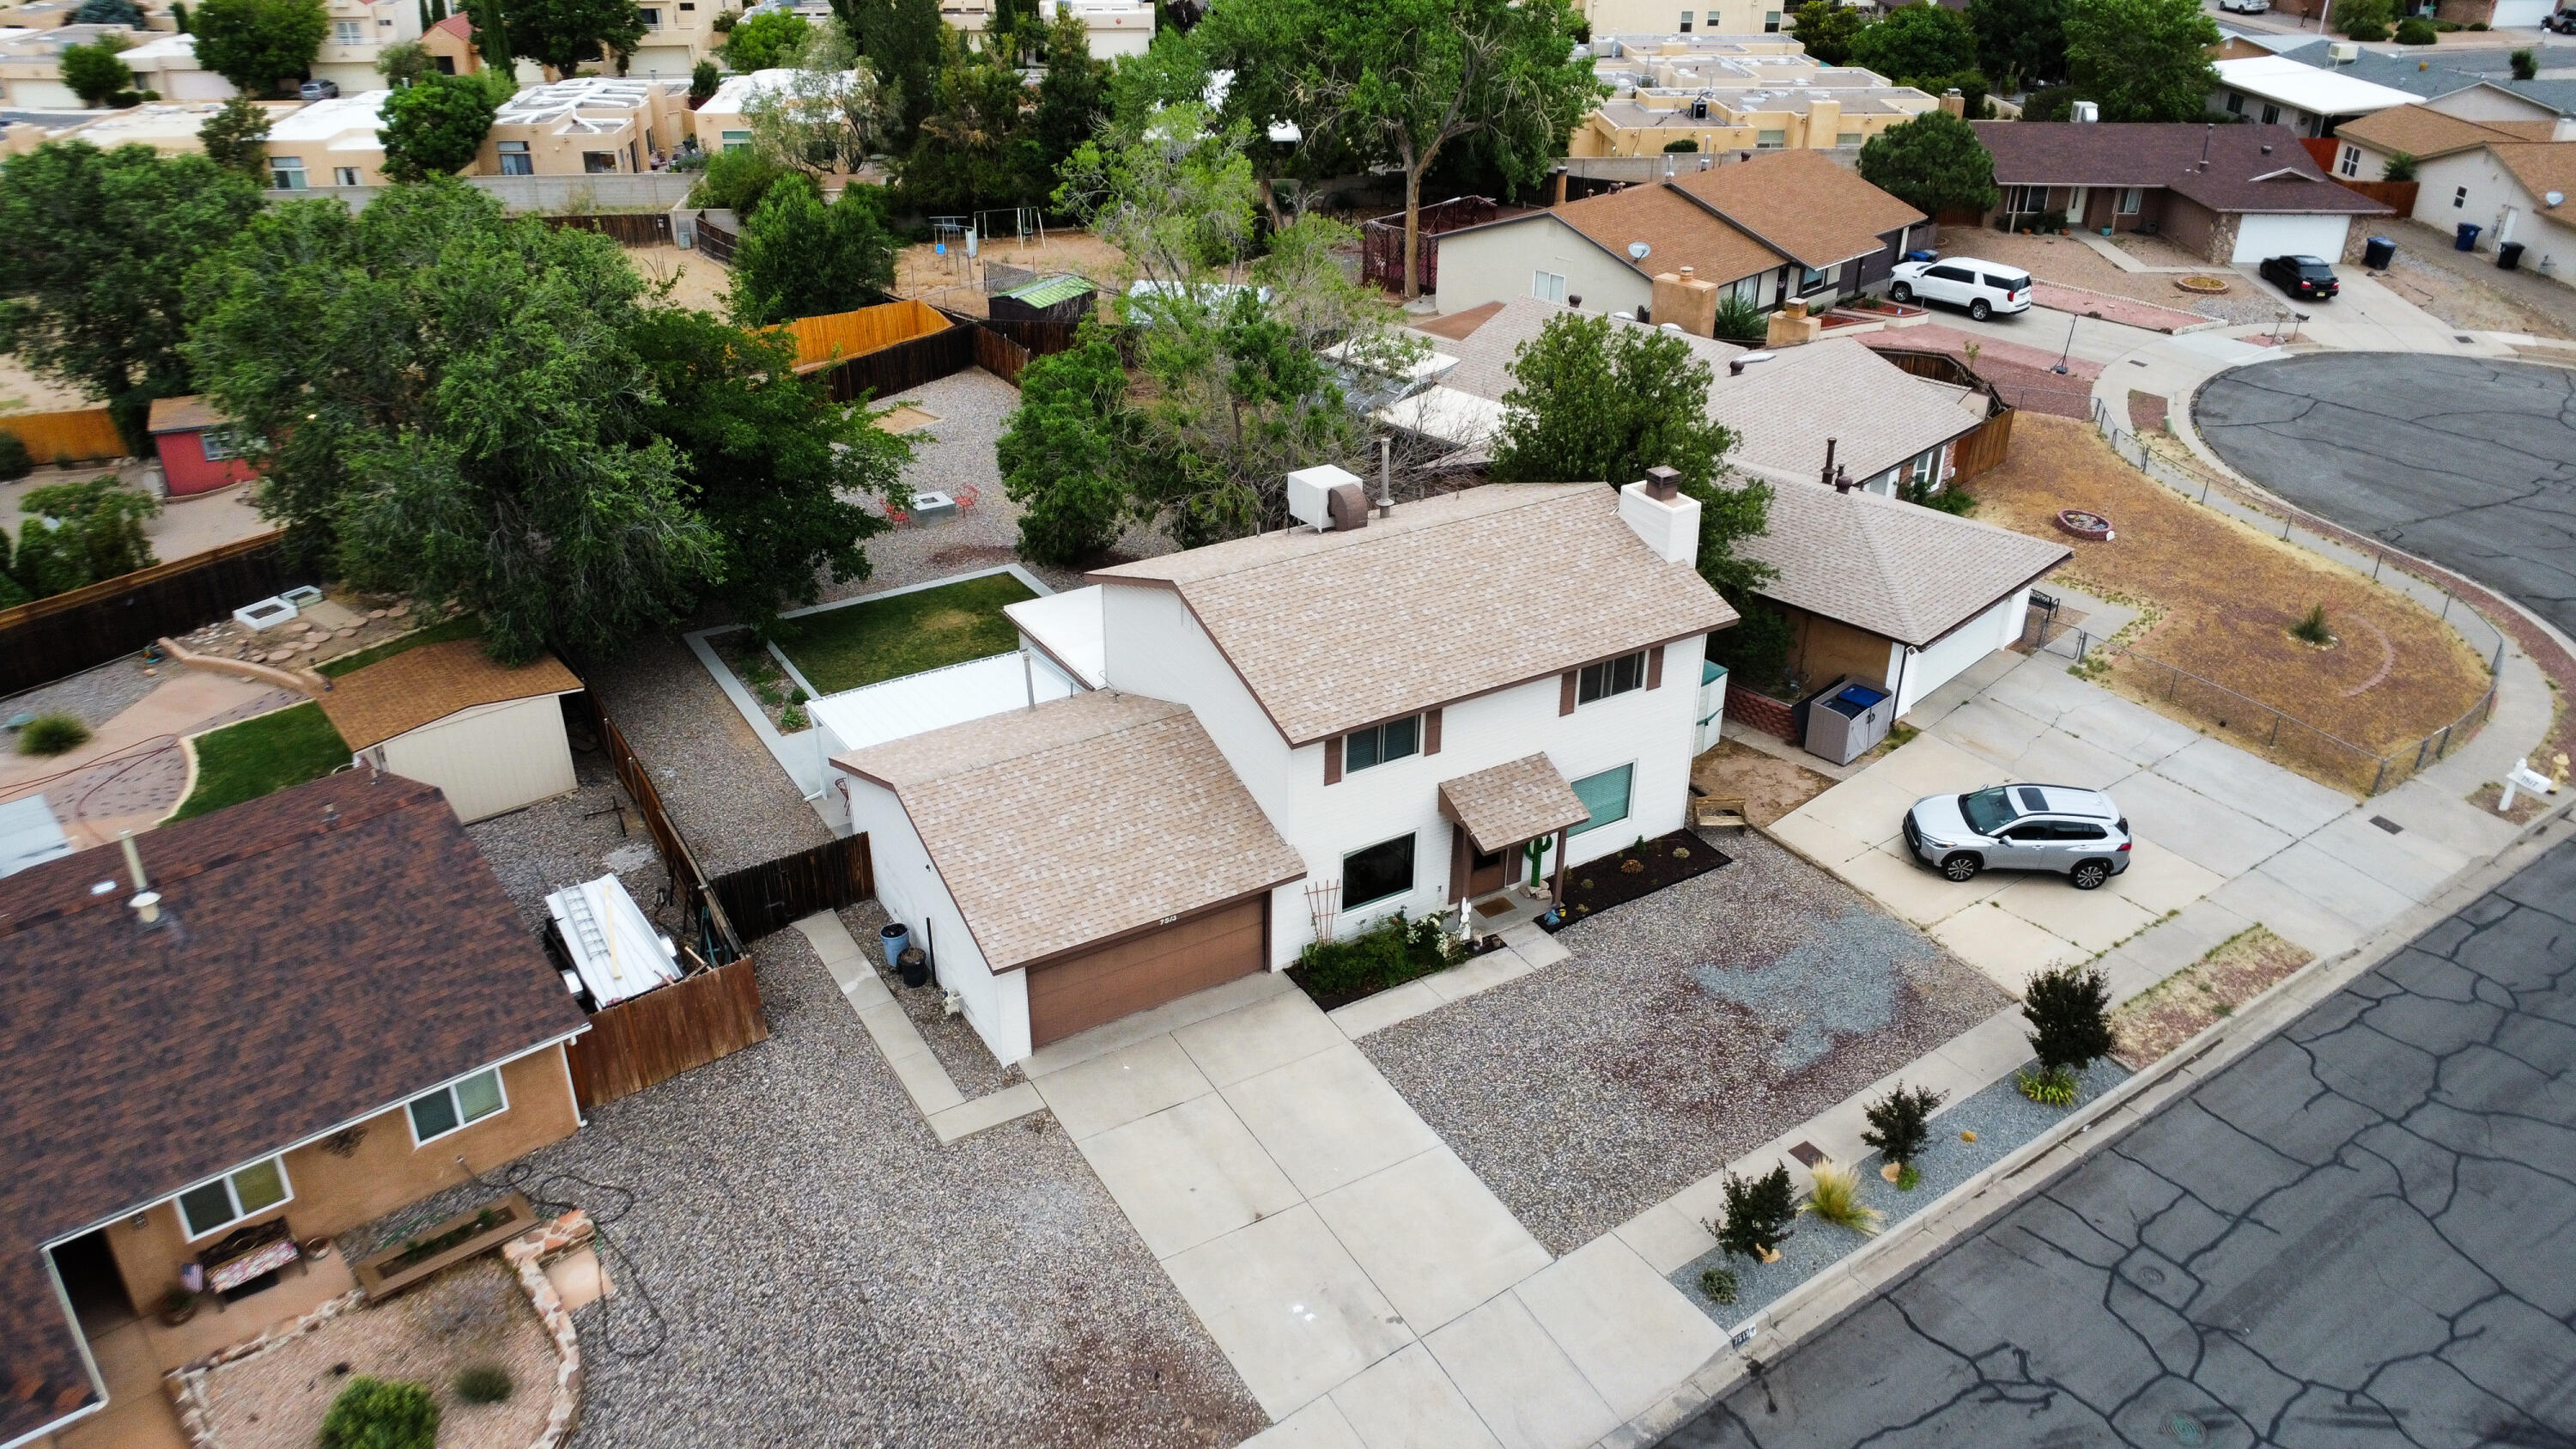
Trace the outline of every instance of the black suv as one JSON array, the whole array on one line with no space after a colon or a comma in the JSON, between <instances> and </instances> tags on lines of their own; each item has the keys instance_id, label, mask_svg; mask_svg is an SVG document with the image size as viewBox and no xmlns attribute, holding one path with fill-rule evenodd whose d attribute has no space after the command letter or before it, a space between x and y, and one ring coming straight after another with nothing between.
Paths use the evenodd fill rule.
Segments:
<instances>
[{"instance_id":1,"label":"black suv","mask_svg":"<svg viewBox=\"0 0 2576 1449\"><path fill-rule=\"evenodd\" d=\"M2276 284L2293 297L2302 300L2330 300L2339 293L2339 283L2328 263L2315 256L2294 255L2268 258L2260 263L2259 272L2264 279Z\"/></svg>"}]
</instances>

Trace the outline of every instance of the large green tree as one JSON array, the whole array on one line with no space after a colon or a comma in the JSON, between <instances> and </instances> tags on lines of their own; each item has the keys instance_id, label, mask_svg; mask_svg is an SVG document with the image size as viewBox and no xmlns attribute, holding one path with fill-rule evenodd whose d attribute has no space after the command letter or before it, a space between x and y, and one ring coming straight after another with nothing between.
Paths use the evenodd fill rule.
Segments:
<instances>
[{"instance_id":1,"label":"large green tree","mask_svg":"<svg viewBox=\"0 0 2576 1449\"><path fill-rule=\"evenodd\" d=\"M1968 0L1967 17L1976 36L1979 66L2005 94L2019 94L2028 86L2062 82L2066 68L2064 18L2068 0Z\"/></svg>"},{"instance_id":2,"label":"large green tree","mask_svg":"<svg viewBox=\"0 0 2576 1449\"><path fill-rule=\"evenodd\" d=\"M1993 178L1993 158L1967 122L1936 109L1872 137L1863 145L1857 164L1862 178L1933 217L1948 209L1971 208L1981 211L1994 205L2000 196Z\"/></svg>"},{"instance_id":3,"label":"large green tree","mask_svg":"<svg viewBox=\"0 0 2576 1449\"><path fill-rule=\"evenodd\" d=\"M2069 81L2075 98L2097 102L2103 122L2177 122L2201 118L2219 81L2205 51L2221 41L2216 24L2193 0L2069 0L2064 23Z\"/></svg>"},{"instance_id":4,"label":"large green tree","mask_svg":"<svg viewBox=\"0 0 2576 1449\"><path fill-rule=\"evenodd\" d=\"M252 179L255 184L264 185L268 179L265 144L269 123L266 110L246 96L238 95L228 99L201 127L198 134L204 156L219 167Z\"/></svg>"},{"instance_id":5,"label":"large green tree","mask_svg":"<svg viewBox=\"0 0 2576 1449\"><path fill-rule=\"evenodd\" d=\"M82 482L58 483L30 490L21 501L20 547L12 567L29 597L48 597L152 566L158 561L142 529L143 521L161 512L161 503L146 493L123 487L113 473Z\"/></svg>"},{"instance_id":6,"label":"large green tree","mask_svg":"<svg viewBox=\"0 0 2576 1449\"><path fill-rule=\"evenodd\" d=\"M644 421L682 452L682 495L716 537L718 596L739 620L766 631L783 608L817 602L822 583L865 579L870 572L863 542L891 526L854 500L868 494L900 506L908 497L899 478L913 451L910 441L875 425L882 412L834 403L821 375L797 376L793 344L775 335L741 331L704 312L654 307L642 313L627 333L654 386Z\"/></svg>"},{"instance_id":7,"label":"large green tree","mask_svg":"<svg viewBox=\"0 0 2576 1449\"><path fill-rule=\"evenodd\" d=\"M933 105L898 173L909 206L925 211L966 213L987 208L1029 204L1042 200L1049 188L1034 132L1032 108L1021 75L995 53L970 49L951 31L936 82Z\"/></svg>"},{"instance_id":8,"label":"large green tree","mask_svg":"<svg viewBox=\"0 0 2576 1449\"><path fill-rule=\"evenodd\" d=\"M391 92L382 103L383 129L379 132L385 154L384 172L396 182L416 182L435 175L453 175L474 161L497 111L489 89L478 78L431 74L416 85Z\"/></svg>"},{"instance_id":9,"label":"large green tree","mask_svg":"<svg viewBox=\"0 0 2576 1449\"><path fill-rule=\"evenodd\" d=\"M1019 553L1041 563L1072 567L1099 557L1117 538L1129 506L1129 462L1141 440L1141 424L1127 396L1130 381L1115 342L1093 321L1084 322L1074 349L1030 361L1020 378L1019 401L995 450L1008 496L1024 508L1018 529Z\"/></svg>"},{"instance_id":10,"label":"large green tree","mask_svg":"<svg viewBox=\"0 0 2576 1449\"><path fill-rule=\"evenodd\" d=\"M139 456L149 447L144 425L153 399L195 391L178 347L184 336L183 278L196 261L221 249L261 206L257 183L198 156L162 158L143 145L104 152L75 140L50 144L0 163L0 350L13 351L36 372L78 388L107 403L129 448Z\"/></svg>"},{"instance_id":11,"label":"large green tree","mask_svg":"<svg viewBox=\"0 0 2576 1449\"><path fill-rule=\"evenodd\" d=\"M1737 543L1766 532L1770 486L1757 479L1730 479L1722 462L1737 438L1707 413L1712 371L1680 337L1597 315L1570 313L1549 320L1539 336L1524 344L1509 367L1515 384L1503 397L1504 421L1494 445L1490 475L1499 481L1603 481L1614 487L1643 478L1648 467L1665 466L1680 472L1682 489L1702 504L1698 567L1703 576L1734 600L1769 580L1769 567L1736 555Z\"/></svg>"},{"instance_id":12,"label":"large green tree","mask_svg":"<svg viewBox=\"0 0 2576 1449\"><path fill-rule=\"evenodd\" d=\"M743 19L727 34L722 50L729 67L738 74L788 65L803 48L812 29L808 21L792 12L766 11Z\"/></svg>"},{"instance_id":13,"label":"large green tree","mask_svg":"<svg viewBox=\"0 0 2576 1449\"><path fill-rule=\"evenodd\" d=\"M522 660L549 642L599 650L677 622L724 566L723 540L691 504L683 452L653 428L654 374L632 342L646 288L610 239L503 214L498 201L449 177L393 189L356 215L335 201L292 202L269 208L190 279L192 329L186 350L215 406L233 417L265 474L257 502L317 566L366 588L396 589L479 612L496 657Z\"/></svg>"},{"instance_id":14,"label":"large green tree","mask_svg":"<svg viewBox=\"0 0 2576 1449\"><path fill-rule=\"evenodd\" d=\"M569 76L582 66L601 64L603 51L613 57L620 72L642 38L645 29L641 13L632 0L499 0L511 52L537 62L560 76Z\"/></svg>"},{"instance_id":15,"label":"large green tree","mask_svg":"<svg viewBox=\"0 0 2576 1449\"><path fill-rule=\"evenodd\" d=\"M892 120L892 142L898 148L908 149L916 141L920 125L935 107L944 45L950 33L940 14L938 0L831 0L836 15L855 38L885 88Z\"/></svg>"},{"instance_id":16,"label":"large green tree","mask_svg":"<svg viewBox=\"0 0 2576 1449\"><path fill-rule=\"evenodd\" d=\"M139 97L133 92L134 72L117 56L126 43L112 32L91 44L66 47L58 57L61 82L74 93L85 107L137 104Z\"/></svg>"},{"instance_id":17,"label":"large green tree","mask_svg":"<svg viewBox=\"0 0 2576 1449\"><path fill-rule=\"evenodd\" d=\"M321 0L205 0L190 19L198 64L219 74L244 95L259 97L274 94L281 82L306 76L331 26Z\"/></svg>"},{"instance_id":18,"label":"large green tree","mask_svg":"<svg viewBox=\"0 0 2576 1449\"><path fill-rule=\"evenodd\" d=\"M801 174L790 174L774 185L744 223L731 269L729 305L738 324L755 328L803 317L829 315L883 302L894 281L896 240L888 223L885 188L852 182L836 202L826 205L814 181Z\"/></svg>"},{"instance_id":19,"label":"large green tree","mask_svg":"<svg viewBox=\"0 0 2576 1449\"><path fill-rule=\"evenodd\" d=\"M1064 12L1045 30L1044 75L1039 84L1039 98L1033 122L1040 169L1051 178L1067 158L1098 131L1108 115L1108 66L1090 56L1087 25L1078 17Z\"/></svg>"},{"instance_id":20,"label":"large green tree","mask_svg":"<svg viewBox=\"0 0 2576 1449\"><path fill-rule=\"evenodd\" d=\"M858 169L884 142L891 120L886 94L870 62L861 56L843 24L835 18L810 31L800 49L786 58L791 70L782 83L762 90L745 108L754 150L770 163L815 174Z\"/></svg>"},{"instance_id":21,"label":"large green tree","mask_svg":"<svg viewBox=\"0 0 2576 1449\"><path fill-rule=\"evenodd\" d=\"M1321 24L1270 63L1298 65L1315 106L1307 134L1324 144L1347 144L1367 164L1392 166L1402 178L1405 202L1405 297L1419 295L1419 212L1423 179L1452 144L1468 144L1509 182L1534 187L1565 148L1571 131L1604 93L1588 59L1573 54L1578 17L1569 6L1504 0L1376 0L1364 5L1310 6ZM1285 3L1308 8L1308 0L1233 0L1237 3Z\"/></svg>"},{"instance_id":22,"label":"large green tree","mask_svg":"<svg viewBox=\"0 0 2576 1449\"><path fill-rule=\"evenodd\" d=\"M461 11L468 18L473 46L483 65L507 75L513 71L517 54L511 39L504 0L463 0Z\"/></svg>"},{"instance_id":23,"label":"large green tree","mask_svg":"<svg viewBox=\"0 0 2576 1449\"><path fill-rule=\"evenodd\" d=\"M1967 19L1959 12L1925 0L1891 8L1881 20L1862 31L1852 46L1852 62L1904 85L1921 85L1974 69L1978 62L1976 39Z\"/></svg>"},{"instance_id":24,"label":"large green tree","mask_svg":"<svg viewBox=\"0 0 2576 1449\"><path fill-rule=\"evenodd\" d=\"M1792 32L1807 54L1824 66L1850 65L1858 40L1870 23L1869 17L1860 9L1843 5L1839 0L1805 0L1792 9Z\"/></svg>"}]
</instances>

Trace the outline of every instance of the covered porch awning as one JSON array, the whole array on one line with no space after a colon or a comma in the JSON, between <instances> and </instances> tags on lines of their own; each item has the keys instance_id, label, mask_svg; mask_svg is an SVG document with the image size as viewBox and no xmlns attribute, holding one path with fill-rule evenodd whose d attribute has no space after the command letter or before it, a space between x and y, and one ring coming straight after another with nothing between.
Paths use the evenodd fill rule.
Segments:
<instances>
[{"instance_id":1,"label":"covered porch awning","mask_svg":"<svg viewBox=\"0 0 2576 1449\"><path fill-rule=\"evenodd\" d=\"M1542 752L1442 782L1438 791L1441 815L1463 828L1476 850L1490 854L1582 822L1589 812L1547 756Z\"/></svg>"}]
</instances>

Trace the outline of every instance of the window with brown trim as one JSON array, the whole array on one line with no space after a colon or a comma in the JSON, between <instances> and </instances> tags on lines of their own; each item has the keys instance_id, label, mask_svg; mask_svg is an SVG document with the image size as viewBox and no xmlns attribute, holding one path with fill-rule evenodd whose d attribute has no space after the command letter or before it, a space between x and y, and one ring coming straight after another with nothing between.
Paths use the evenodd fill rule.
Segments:
<instances>
[{"instance_id":1,"label":"window with brown trim","mask_svg":"<svg viewBox=\"0 0 2576 1449\"><path fill-rule=\"evenodd\" d=\"M1584 667L1579 673L1576 697L1577 704L1587 704L1644 687L1646 652L1639 651Z\"/></svg>"}]
</instances>

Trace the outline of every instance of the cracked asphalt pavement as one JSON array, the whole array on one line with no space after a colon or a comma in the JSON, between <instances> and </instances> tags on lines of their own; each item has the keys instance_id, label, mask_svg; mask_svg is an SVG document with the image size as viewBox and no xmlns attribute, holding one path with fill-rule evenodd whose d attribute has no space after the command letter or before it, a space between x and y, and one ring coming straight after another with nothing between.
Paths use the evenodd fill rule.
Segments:
<instances>
[{"instance_id":1,"label":"cracked asphalt pavement","mask_svg":"<svg viewBox=\"0 0 2576 1449\"><path fill-rule=\"evenodd\" d=\"M2576 1446L2576 841L2560 846L1988 1225L1844 1315L1665 1441L1676 1449L1933 1444L2024 1446Z\"/></svg>"},{"instance_id":2,"label":"cracked asphalt pavement","mask_svg":"<svg viewBox=\"0 0 2576 1449\"><path fill-rule=\"evenodd\" d=\"M2564 631L2576 632L2576 369L2443 355L2337 353L2303 356L2236 369L2209 380L2194 402L2193 419L2202 436L2229 465L2304 508L2465 574L2539 612Z\"/></svg>"}]
</instances>

